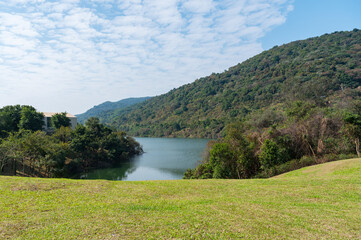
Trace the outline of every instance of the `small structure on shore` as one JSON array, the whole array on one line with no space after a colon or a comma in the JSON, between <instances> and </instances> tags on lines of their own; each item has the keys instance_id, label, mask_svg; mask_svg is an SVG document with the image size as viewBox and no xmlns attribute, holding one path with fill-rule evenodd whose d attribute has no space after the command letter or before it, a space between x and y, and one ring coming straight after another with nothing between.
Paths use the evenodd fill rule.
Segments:
<instances>
[{"instance_id":1,"label":"small structure on shore","mask_svg":"<svg viewBox=\"0 0 361 240\"><path fill-rule=\"evenodd\" d=\"M58 113L48 112L43 112L44 116L44 125L43 127L44 131L51 131L52 128L51 123L51 117ZM73 114L66 113L66 118L67 116L70 120L70 127L74 130L76 128L77 124L77 120L76 116L72 115Z\"/></svg>"}]
</instances>

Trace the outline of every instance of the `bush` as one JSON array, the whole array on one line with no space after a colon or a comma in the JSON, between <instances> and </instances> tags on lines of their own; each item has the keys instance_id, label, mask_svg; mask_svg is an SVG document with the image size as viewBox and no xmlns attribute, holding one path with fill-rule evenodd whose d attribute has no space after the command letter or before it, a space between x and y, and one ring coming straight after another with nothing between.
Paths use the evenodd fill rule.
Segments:
<instances>
[{"instance_id":1,"label":"bush","mask_svg":"<svg viewBox=\"0 0 361 240\"><path fill-rule=\"evenodd\" d=\"M288 150L283 147L278 146L278 144L272 140L268 139L267 138L261 147L261 152L259 155L259 159L261 164L261 168L266 169L267 169L280 164L288 161L289 159Z\"/></svg>"},{"instance_id":2,"label":"bush","mask_svg":"<svg viewBox=\"0 0 361 240\"><path fill-rule=\"evenodd\" d=\"M313 157L309 156L303 156L299 161L300 167L298 168L300 168L313 165L316 164L317 164L317 160Z\"/></svg>"}]
</instances>

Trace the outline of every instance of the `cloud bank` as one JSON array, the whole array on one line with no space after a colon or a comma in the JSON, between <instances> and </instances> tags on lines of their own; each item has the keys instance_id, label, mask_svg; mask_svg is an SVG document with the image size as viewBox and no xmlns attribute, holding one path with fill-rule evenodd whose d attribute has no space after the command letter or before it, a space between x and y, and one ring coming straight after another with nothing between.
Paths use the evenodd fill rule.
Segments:
<instances>
[{"instance_id":1,"label":"cloud bank","mask_svg":"<svg viewBox=\"0 0 361 240\"><path fill-rule=\"evenodd\" d=\"M179 86L215 72L220 72L262 51L262 46L258 40L274 27L285 22L287 14L292 8L292 0L202 0L90 0L86 1L74 0L53 1L39 0L12 0L8 3L0 2L0 107L12 104L26 104L35 106L39 111L67 111L73 113L81 113L96 104L109 100L114 101L129 97L158 95Z\"/></svg>"}]
</instances>

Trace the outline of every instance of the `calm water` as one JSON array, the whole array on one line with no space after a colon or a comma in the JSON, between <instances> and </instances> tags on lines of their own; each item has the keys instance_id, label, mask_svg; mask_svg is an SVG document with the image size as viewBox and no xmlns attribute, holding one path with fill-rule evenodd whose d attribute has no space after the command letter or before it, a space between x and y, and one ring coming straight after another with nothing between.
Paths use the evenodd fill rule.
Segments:
<instances>
[{"instance_id":1,"label":"calm water","mask_svg":"<svg viewBox=\"0 0 361 240\"><path fill-rule=\"evenodd\" d=\"M203 139L155 138L136 138L137 141L143 146L144 154L137 156L129 162L123 164L117 168L99 169L82 175L81 178L94 179L123 180L133 181L142 180L161 180L182 179L184 172L189 168L194 168L202 158L208 139Z\"/></svg>"}]
</instances>

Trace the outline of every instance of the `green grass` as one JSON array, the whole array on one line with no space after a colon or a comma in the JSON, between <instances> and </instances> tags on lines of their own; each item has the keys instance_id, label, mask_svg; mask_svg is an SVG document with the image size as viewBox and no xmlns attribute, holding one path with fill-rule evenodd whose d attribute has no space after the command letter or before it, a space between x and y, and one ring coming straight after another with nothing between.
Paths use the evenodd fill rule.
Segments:
<instances>
[{"instance_id":1,"label":"green grass","mask_svg":"<svg viewBox=\"0 0 361 240\"><path fill-rule=\"evenodd\" d=\"M243 239L361 239L361 158L328 163L298 170L269 179L235 180L195 180L118 182L98 180L43 179L12 177L0 177L0 239Z\"/></svg>"}]
</instances>

